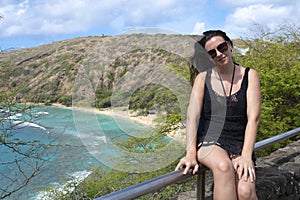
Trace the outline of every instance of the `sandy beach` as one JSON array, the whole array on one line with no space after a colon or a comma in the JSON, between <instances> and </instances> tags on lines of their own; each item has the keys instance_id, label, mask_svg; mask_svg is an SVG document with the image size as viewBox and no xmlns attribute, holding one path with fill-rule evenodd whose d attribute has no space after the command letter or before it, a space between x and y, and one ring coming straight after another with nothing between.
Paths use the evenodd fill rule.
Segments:
<instances>
[{"instance_id":1,"label":"sandy beach","mask_svg":"<svg viewBox=\"0 0 300 200\"><path fill-rule=\"evenodd\" d=\"M144 116L138 115L129 110L124 109L126 108L107 109L102 109L100 110L95 108L79 107L67 107L61 104L55 103L53 103L52 106L61 107L68 109L79 110L79 111L95 113L96 114L100 114L112 117L115 117L125 119L131 121L135 123L138 123L146 126L155 127L155 120L157 117L157 115L153 114L149 114L146 116Z\"/></svg>"},{"instance_id":2,"label":"sandy beach","mask_svg":"<svg viewBox=\"0 0 300 200\"><path fill-rule=\"evenodd\" d=\"M154 121L157 117L157 115L155 114L149 114L146 116L137 115L136 113L125 108L106 109L102 109L100 110L95 108L77 107L67 107L61 104L55 103L53 103L52 106L61 107L68 109L79 110L79 111L95 113L96 114L100 114L112 117L121 118L131 121L134 123L138 123L147 126L155 128L157 124L158 123ZM178 129L180 130L169 132L171 133L166 133L168 137L169 137L180 142L185 143L185 129Z\"/></svg>"}]
</instances>

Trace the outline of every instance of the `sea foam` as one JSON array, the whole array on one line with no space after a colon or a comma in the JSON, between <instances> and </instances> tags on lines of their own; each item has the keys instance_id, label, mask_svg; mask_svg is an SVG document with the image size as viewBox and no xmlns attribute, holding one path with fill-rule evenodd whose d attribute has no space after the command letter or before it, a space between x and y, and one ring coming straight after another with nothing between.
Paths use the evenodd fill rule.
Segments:
<instances>
[{"instance_id":1,"label":"sea foam","mask_svg":"<svg viewBox=\"0 0 300 200\"><path fill-rule=\"evenodd\" d=\"M52 191L42 191L37 194L33 199L36 200L53 200L51 199L55 198L55 194L66 194L72 192L79 183L80 183L92 173L93 172L89 171L83 170L85 171L78 171L71 174L69 174L69 179L66 183L62 184L57 183L57 182L51 184L52 186Z\"/></svg>"}]
</instances>

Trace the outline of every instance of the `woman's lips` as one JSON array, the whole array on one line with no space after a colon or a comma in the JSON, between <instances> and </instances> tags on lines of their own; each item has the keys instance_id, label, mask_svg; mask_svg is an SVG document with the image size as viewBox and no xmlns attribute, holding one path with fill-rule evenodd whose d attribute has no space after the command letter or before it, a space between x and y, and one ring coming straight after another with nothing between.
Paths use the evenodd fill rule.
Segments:
<instances>
[{"instance_id":1,"label":"woman's lips","mask_svg":"<svg viewBox=\"0 0 300 200\"><path fill-rule=\"evenodd\" d=\"M226 58L226 56L219 58L217 61L222 63L225 62Z\"/></svg>"}]
</instances>

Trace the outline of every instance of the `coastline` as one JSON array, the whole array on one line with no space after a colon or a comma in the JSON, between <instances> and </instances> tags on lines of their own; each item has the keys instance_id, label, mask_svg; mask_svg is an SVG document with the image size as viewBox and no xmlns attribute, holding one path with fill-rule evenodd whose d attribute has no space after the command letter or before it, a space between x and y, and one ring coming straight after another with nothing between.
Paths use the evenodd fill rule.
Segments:
<instances>
[{"instance_id":1,"label":"coastline","mask_svg":"<svg viewBox=\"0 0 300 200\"><path fill-rule=\"evenodd\" d=\"M96 108L75 107L68 107L58 103L53 103L52 106L64 108L72 110L76 110L80 111L87 112L104 115L111 117L115 117L125 119L131 121L135 123L139 123L139 124L151 127L155 127L155 120L157 117L157 115L155 114L149 114L146 116L141 116L134 114L135 113L130 114L126 111L121 109L121 108L117 110L116 108L115 110L109 109L102 109L100 110Z\"/></svg>"},{"instance_id":2,"label":"coastline","mask_svg":"<svg viewBox=\"0 0 300 200\"><path fill-rule=\"evenodd\" d=\"M110 109L104 109L100 110L96 108L75 107L68 107L58 103L53 103L52 106L81 111L104 115L111 117L115 117L120 118L131 121L134 123L136 123L150 127L156 128L157 122L155 122L155 120L158 116L155 114L149 114L146 116L136 115L138 114L134 113L129 114L130 111L125 109L119 108L114 110ZM185 129L182 129L178 128L180 129L170 132L166 133L167 136L179 142L184 143L185 143Z\"/></svg>"}]
</instances>

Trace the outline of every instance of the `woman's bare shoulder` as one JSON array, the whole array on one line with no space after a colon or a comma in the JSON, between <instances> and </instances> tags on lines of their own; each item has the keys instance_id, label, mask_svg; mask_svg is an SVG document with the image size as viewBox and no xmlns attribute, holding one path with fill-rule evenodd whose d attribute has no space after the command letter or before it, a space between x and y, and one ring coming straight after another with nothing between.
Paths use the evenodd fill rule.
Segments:
<instances>
[{"instance_id":1,"label":"woman's bare shoulder","mask_svg":"<svg viewBox=\"0 0 300 200\"><path fill-rule=\"evenodd\" d=\"M201 71L203 72L199 72L195 79L195 83L197 81L202 81L200 82L205 81L206 76L207 72L208 71Z\"/></svg>"},{"instance_id":2,"label":"woman's bare shoulder","mask_svg":"<svg viewBox=\"0 0 300 200\"><path fill-rule=\"evenodd\" d=\"M249 77L254 77L252 76L257 77L258 77L258 73L255 69L251 68L249 68ZM247 68L249 67L239 66L237 67L239 67L241 72L242 72L243 75L246 69Z\"/></svg>"},{"instance_id":3,"label":"woman's bare shoulder","mask_svg":"<svg viewBox=\"0 0 300 200\"><path fill-rule=\"evenodd\" d=\"M200 88L203 88L205 83L205 80L207 72L205 71L201 72L199 72L199 73L196 77L193 84L193 88L197 90Z\"/></svg>"}]
</instances>

